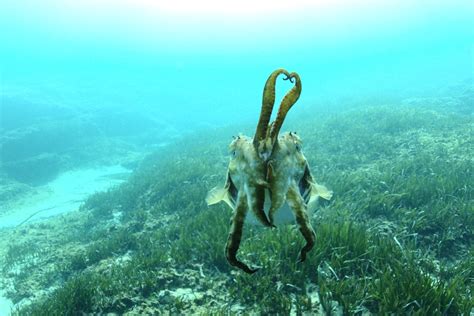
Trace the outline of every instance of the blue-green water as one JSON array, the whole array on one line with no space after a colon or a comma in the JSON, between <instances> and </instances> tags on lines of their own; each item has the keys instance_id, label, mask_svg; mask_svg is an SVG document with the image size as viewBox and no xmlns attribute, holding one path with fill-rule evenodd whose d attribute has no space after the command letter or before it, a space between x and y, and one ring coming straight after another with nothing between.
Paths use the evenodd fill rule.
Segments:
<instances>
[{"instance_id":1,"label":"blue-green water","mask_svg":"<svg viewBox=\"0 0 474 316\"><path fill-rule=\"evenodd\" d=\"M353 0L317 1L244 1L56 0L1 1L0 6L0 315L132 314L299 314L405 314L448 315L473 314L474 239L472 118L474 107L474 3L470 1L357 1ZM221 192L233 154L226 151L232 137L242 132L252 137L260 113L264 83L270 73L279 67L298 73L302 81L302 95L289 113L281 132L295 130L304 142L295 148L304 153L322 199L303 207L316 234L315 244L304 264L295 263L303 240L289 208L281 207L275 230L262 227L254 217L246 218L238 258L250 266L262 269L250 276L231 266L224 252L232 210L222 203L208 206L205 201L208 192ZM292 86L279 78L277 85L277 100Z\"/></svg>"},{"instance_id":2,"label":"blue-green water","mask_svg":"<svg viewBox=\"0 0 474 316\"><path fill-rule=\"evenodd\" d=\"M309 107L319 100L361 96L396 97L402 95L425 94L473 77L473 10L471 1L315 1L278 2L273 5L249 1L238 4L207 1L197 4L179 1L168 4L157 1L87 1L83 2L42 0L38 1L2 1L0 17L2 33L0 43L2 93L8 93L10 89L32 91L40 97L56 98L78 106L109 104L135 109L150 108L175 121L201 121L219 123L223 120L253 119L259 110L262 82L272 70L281 67L299 72L304 81L304 91L299 107ZM182 116L189 111L193 113L192 118Z\"/></svg>"}]
</instances>

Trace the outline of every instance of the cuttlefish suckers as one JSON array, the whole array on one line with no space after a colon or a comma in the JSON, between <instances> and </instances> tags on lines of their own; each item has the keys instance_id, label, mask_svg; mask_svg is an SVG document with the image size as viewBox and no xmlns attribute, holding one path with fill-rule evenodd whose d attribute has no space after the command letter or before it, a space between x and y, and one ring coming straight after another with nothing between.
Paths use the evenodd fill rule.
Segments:
<instances>
[{"instance_id":1,"label":"cuttlefish suckers","mask_svg":"<svg viewBox=\"0 0 474 316\"><path fill-rule=\"evenodd\" d=\"M255 135L253 139L240 135L233 140L229 146L229 151L231 156L227 173L227 179L223 188L213 188L208 194L206 201L210 205L223 201L231 207L233 211L230 230L225 249L226 258L230 264L248 273L253 273L259 270L251 268L236 257L241 242L243 227L248 210L252 212L261 224L268 227L274 227L274 215L286 202L292 210L301 233L306 241L306 245L301 249L299 261L304 261L308 252L313 248L315 236L308 214L308 210L312 209L318 197L330 200L332 193L323 186L316 183L311 174L308 163L301 149L301 139L294 133L288 133L278 136L279 132L288 112L300 97L302 87L300 77L294 72L290 73L284 69L276 69L268 78L264 87L261 112ZM281 101L275 121L269 123L275 100L275 88L277 77L282 74L286 76L282 79L288 80L294 84ZM265 200L265 192L269 193L271 205L267 215L264 210Z\"/></svg>"}]
</instances>

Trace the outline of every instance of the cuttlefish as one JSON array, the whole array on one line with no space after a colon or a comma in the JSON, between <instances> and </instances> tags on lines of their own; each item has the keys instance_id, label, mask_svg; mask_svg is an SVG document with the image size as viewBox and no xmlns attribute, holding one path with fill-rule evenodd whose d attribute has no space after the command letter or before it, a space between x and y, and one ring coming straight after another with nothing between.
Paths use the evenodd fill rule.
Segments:
<instances>
[{"instance_id":1,"label":"cuttlefish","mask_svg":"<svg viewBox=\"0 0 474 316\"><path fill-rule=\"evenodd\" d=\"M279 136L280 129L289 110L296 102L300 96L302 87L299 75L294 72L290 73L284 69L277 69L268 78L264 87L262 106L260 116L253 139L243 135L235 136L228 148L231 156L228 168L226 181L224 187L213 188L208 194L206 200L209 206L222 201L229 205L233 211L230 230L225 249L226 258L230 265L234 266L250 274L256 272L258 268L251 268L236 257L241 241L243 226L248 210L252 212L260 223L267 227L275 227L274 222L275 214L286 202L292 210L300 231L306 242L305 246L300 250L299 261L304 262L307 254L314 246L315 236L308 214L315 207L315 203L319 197L329 200L332 196L332 192L325 187L316 183L311 173L307 160L302 152L302 140L293 132L285 133ZM269 124L275 101L275 88L277 77L281 74L285 75L284 80L288 80L295 84L282 100L275 120ZM269 195L271 204L267 215L264 209L266 191Z\"/></svg>"}]
</instances>

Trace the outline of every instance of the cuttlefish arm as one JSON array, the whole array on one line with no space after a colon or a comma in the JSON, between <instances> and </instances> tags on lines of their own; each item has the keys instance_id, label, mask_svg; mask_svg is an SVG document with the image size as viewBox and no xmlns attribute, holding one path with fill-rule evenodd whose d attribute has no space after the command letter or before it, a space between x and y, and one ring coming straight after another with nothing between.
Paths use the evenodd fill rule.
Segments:
<instances>
[{"instance_id":1,"label":"cuttlefish arm","mask_svg":"<svg viewBox=\"0 0 474 316\"><path fill-rule=\"evenodd\" d=\"M301 249L298 261L301 262L305 261L308 252L314 247L315 241L315 233L310 222L307 212L306 206L304 200L299 191L297 186L294 182L290 187L287 193L287 202L294 214L298 227L306 242L305 246Z\"/></svg>"},{"instance_id":2,"label":"cuttlefish arm","mask_svg":"<svg viewBox=\"0 0 474 316\"><path fill-rule=\"evenodd\" d=\"M247 195L247 201L249 208L255 216L260 222L263 225L267 227L275 227L269 220L266 215L264 210L265 196L265 189L268 184L256 184L253 186L249 186L246 191Z\"/></svg>"},{"instance_id":3,"label":"cuttlefish arm","mask_svg":"<svg viewBox=\"0 0 474 316\"><path fill-rule=\"evenodd\" d=\"M287 195L287 201L294 214L298 226L301 233L306 241L306 245L300 250L299 262L303 262L306 258L306 254L313 248L315 240L315 234L308 215L314 210L317 201L319 197L323 198L327 200L331 199L333 193L326 188L325 186L317 184L314 180L311 174L308 163L306 162L303 176L297 185L295 183L289 187Z\"/></svg>"},{"instance_id":4,"label":"cuttlefish arm","mask_svg":"<svg viewBox=\"0 0 474 316\"><path fill-rule=\"evenodd\" d=\"M252 269L244 263L237 259L237 253L240 246L245 218L249 207L248 201L250 201L244 189L239 192L233 181L230 172L228 172L226 183L223 188L213 188L208 194L206 198L207 205L212 205L223 201L232 208L233 212L231 221L231 225L225 248L225 252L226 258L230 265L237 267L247 273L251 274L257 271L259 269ZM264 198L259 200L264 201ZM265 220L268 221L265 215Z\"/></svg>"},{"instance_id":5,"label":"cuttlefish arm","mask_svg":"<svg viewBox=\"0 0 474 316\"><path fill-rule=\"evenodd\" d=\"M282 144L285 149L281 148L278 142L278 134L280 130L288 112L297 101L301 93L302 89L301 79L297 73L293 72L284 79L293 83L295 79L295 85L284 97L280 105L275 121L270 124L267 132L266 143L270 144L270 158L267 164L267 169L266 178L270 185L271 206L268 215L269 221L273 227L274 217L277 210L281 208L286 200L286 195L288 188L289 180L292 176L292 166L296 162L286 155L295 155L294 149L289 149L287 144ZM297 153L304 159L304 155Z\"/></svg>"},{"instance_id":6,"label":"cuttlefish arm","mask_svg":"<svg viewBox=\"0 0 474 316\"><path fill-rule=\"evenodd\" d=\"M231 265L236 267L242 270L247 273L252 274L259 270L257 269L251 269L249 266L237 259L237 253L240 246L242 235L243 227L247 211L247 199L245 194L239 194L231 223L231 226L226 245L225 249L225 253L227 260Z\"/></svg>"},{"instance_id":7,"label":"cuttlefish arm","mask_svg":"<svg viewBox=\"0 0 474 316\"><path fill-rule=\"evenodd\" d=\"M287 114L290 109L298 100L302 90L302 85L301 80L299 76L296 72L292 72L286 79L289 79L292 83L295 78L295 85L284 97L281 103L275 121L271 125L271 129L269 133L270 138L273 143L277 142L278 134L282 126Z\"/></svg>"},{"instance_id":8,"label":"cuttlefish arm","mask_svg":"<svg viewBox=\"0 0 474 316\"><path fill-rule=\"evenodd\" d=\"M267 175L270 186L269 190L270 194L271 205L268 214L268 218L271 224L274 225L274 218L276 213L284 204L286 200L286 193L288 190L289 182L289 178L281 166L274 162L277 160L270 160L268 167L268 171ZM276 165L274 168L274 163Z\"/></svg>"},{"instance_id":9,"label":"cuttlefish arm","mask_svg":"<svg viewBox=\"0 0 474 316\"><path fill-rule=\"evenodd\" d=\"M270 119L273 109L275 101L275 89L277 77L281 74L286 74L286 79L291 78L289 73L284 69L280 68L271 73L266 82L264 87L262 101L262 106L260 115L255 134L253 141L254 146L260 156L269 155L271 150L268 145L267 131Z\"/></svg>"}]
</instances>

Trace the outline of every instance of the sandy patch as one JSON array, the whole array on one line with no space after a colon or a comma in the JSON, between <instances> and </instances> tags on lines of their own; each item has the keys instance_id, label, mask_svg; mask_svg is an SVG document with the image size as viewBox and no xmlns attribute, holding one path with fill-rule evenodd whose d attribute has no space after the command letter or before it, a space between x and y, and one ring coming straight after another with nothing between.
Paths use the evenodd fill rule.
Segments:
<instances>
[{"instance_id":1,"label":"sandy patch","mask_svg":"<svg viewBox=\"0 0 474 316\"><path fill-rule=\"evenodd\" d=\"M120 184L126 179L131 171L119 165L98 168L80 169L68 171L60 175L54 180L43 186L36 188L37 193L7 206L9 208L0 212L0 228L5 227L12 227L20 225L26 220L31 221L49 217L71 211L76 210L85 199L93 193L106 190L113 186Z\"/></svg>"}]
</instances>

